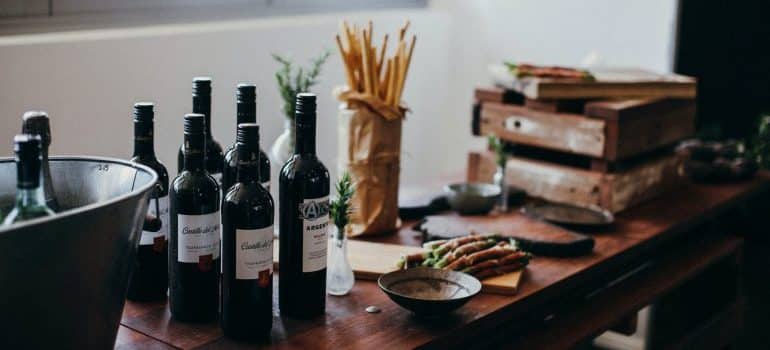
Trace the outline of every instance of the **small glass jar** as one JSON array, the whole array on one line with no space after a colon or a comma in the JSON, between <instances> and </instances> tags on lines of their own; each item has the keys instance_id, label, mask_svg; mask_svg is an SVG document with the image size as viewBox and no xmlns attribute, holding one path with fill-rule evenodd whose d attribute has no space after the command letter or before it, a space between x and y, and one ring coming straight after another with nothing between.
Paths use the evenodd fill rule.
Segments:
<instances>
[{"instance_id":1,"label":"small glass jar","mask_svg":"<svg viewBox=\"0 0 770 350\"><path fill-rule=\"evenodd\" d=\"M331 295L340 296L348 294L354 284L355 280L353 270L349 262L347 254L347 239L343 233L340 233L336 226L330 224L330 233L328 249L327 284L327 292Z\"/></svg>"}]
</instances>

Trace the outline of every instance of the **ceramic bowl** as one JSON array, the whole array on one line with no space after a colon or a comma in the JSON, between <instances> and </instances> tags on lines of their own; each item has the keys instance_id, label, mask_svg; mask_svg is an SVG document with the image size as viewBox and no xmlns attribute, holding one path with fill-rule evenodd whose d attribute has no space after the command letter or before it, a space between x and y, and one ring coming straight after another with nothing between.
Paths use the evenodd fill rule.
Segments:
<instances>
[{"instance_id":1,"label":"ceramic bowl","mask_svg":"<svg viewBox=\"0 0 770 350\"><path fill-rule=\"evenodd\" d=\"M499 186L485 183L457 183L448 185L444 188L447 200L451 208L462 215L480 215L485 214L492 210L501 192Z\"/></svg>"},{"instance_id":2,"label":"ceramic bowl","mask_svg":"<svg viewBox=\"0 0 770 350\"><path fill-rule=\"evenodd\" d=\"M448 313L462 306L481 291L481 282L473 276L461 272L423 267L419 267L403 270L399 270L382 275L378 280L379 287L396 303L402 307L422 316L434 316Z\"/></svg>"}]
</instances>

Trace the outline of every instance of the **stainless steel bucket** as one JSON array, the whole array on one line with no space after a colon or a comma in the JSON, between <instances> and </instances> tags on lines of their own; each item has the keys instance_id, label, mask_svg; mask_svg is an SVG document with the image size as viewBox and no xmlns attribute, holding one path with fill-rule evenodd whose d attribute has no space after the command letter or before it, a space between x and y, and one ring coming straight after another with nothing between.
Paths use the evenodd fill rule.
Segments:
<instances>
[{"instance_id":1,"label":"stainless steel bucket","mask_svg":"<svg viewBox=\"0 0 770 350\"><path fill-rule=\"evenodd\" d=\"M51 157L50 164L54 188L63 211L54 216L34 220L0 228L0 349L28 348L85 349L108 349L113 348L121 316L128 282L131 273L149 197L158 176L150 168L115 159L83 157ZM0 159L0 210L6 215L15 198L16 170L12 159Z\"/></svg>"}]
</instances>

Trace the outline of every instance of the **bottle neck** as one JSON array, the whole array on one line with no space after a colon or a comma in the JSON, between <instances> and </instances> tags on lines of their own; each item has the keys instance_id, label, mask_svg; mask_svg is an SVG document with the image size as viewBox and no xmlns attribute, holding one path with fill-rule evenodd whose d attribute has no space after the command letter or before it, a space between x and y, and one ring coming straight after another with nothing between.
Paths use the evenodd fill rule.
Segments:
<instances>
[{"instance_id":1,"label":"bottle neck","mask_svg":"<svg viewBox=\"0 0 770 350\"><path fill-rule=\"evenodd\" d=\"M211 116L211 96L207 94L202 94L198 95L193 95L193 113L197 113L205 115L205 134L207 139L212 139Z\"/></svg>"},{"instance_id":2,"label":"bottle neck","mask_svg":"<svg viewBox=\"0 0 770 350\"><path fill-rule=\"evenodd\" d=\"M250 102L252 103L246 102L237 102L236 127L237 132L237 124L248 123L256 123L256 103Z\"/></svg>"},{"instance_id":3,"label":"bottle neck","mask_svg":"<svg viewBox=\"0 0 770 350\"><path fill-rule=\"evenodd\" d=\"M43 187L39 186L35 188L18 188L16 196L16 203L17 207L22 207L41 206L45 204L45 199Z\"/></svg>"},{"instance_id":4,"label":"bottle neck","mask_svg":"<svg viewBox=\"0 0 770 350\"><path fill-rule=\"evenodd\" d=\"M41 204L45 203L45 199L43 187L41 185L41 158L35 159L28 159L22 162L17 162L17 205L26 206L36 204Z\"/></svg>"},{"instance_id":5,"label":"bottle neck","mask_svg":"<svg viewBox=\"0 0 770 350\"><path fill-rule=\"evenodd\" d=\"M236 182L243 183L254 182L258 182L260 175L260 154L258 148L253 145L246 145L239 142L236 146L237 158L238 160L236 174Z\"/></svg>"},{"instance_id":6,"label":"bottle neck","mask_svg":"<svg viewBox=\"0 0 770 350\"><path fill-rule=\"evenodd\" d=\"M183 166L183 170L193 171L204 170L205 139L204 134L189 134L185 133L184 136L183 155L184 159Z\"/></svg>"},{"instance_id":7,"label":"bottle neck","mask_svg":"<svg viewBox=\"0 0 770 350\"><path fill-rule=\"evenodd\" d=\"M316 129L315 125L304 125L295 123L296 132L295 149L295 154L299 154L316 155Z\"/></svg>"},{"instance_id":8,"label":"bottle neck","mask_svg":"<svg viewBox=\"0 0 770 350\"><path fill-rule=\"evenodd\" d=\"M134 150L133 157L155 157L154 146L153 127L153 123L148 123L134 122Z\"/></svg>"}]
</instances>

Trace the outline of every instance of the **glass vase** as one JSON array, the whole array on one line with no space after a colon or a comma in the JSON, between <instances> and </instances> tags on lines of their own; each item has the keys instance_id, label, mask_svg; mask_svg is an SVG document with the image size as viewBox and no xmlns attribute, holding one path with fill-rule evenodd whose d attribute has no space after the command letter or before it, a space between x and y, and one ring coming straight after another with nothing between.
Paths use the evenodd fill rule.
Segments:
<instances>
[{"instance_id":1,"label":"glass vase","mask_svg":"<svg viewBox=\"0 0 770 350\"><path fill-rule=\"evenodd\" d=\"M354 284L355 280L353 270L349 262L347 254L347 239L344 234L340 234L337 228L332 225L330 231L328 251L327 282L327 292L331 295L340 296L348 294Z\"/></svg>"},{"instance_id":2,"label":"glass vase","mask_svg":"<svg viewBox=\"0 0 770 350\"><path fill-rule=\"evenodd\" d=\"M280 170L286 162L287 162L294 152L295 138L295 131L293 123L293 120L287 118L284 123L284 131L275 141L271 147L270 153L271 163Z\"/></svg>"}]
</instances>

